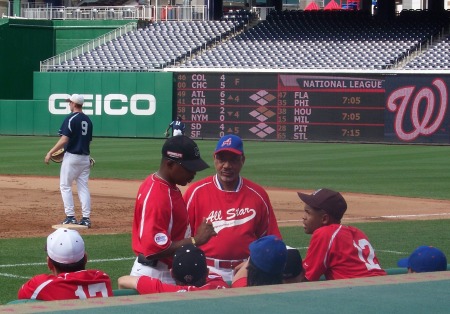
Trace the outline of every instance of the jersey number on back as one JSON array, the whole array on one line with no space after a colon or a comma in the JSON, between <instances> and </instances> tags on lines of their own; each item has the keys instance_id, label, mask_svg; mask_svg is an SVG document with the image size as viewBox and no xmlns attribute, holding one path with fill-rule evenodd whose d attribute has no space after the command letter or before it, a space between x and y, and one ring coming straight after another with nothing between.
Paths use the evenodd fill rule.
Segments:
<instances>
[{"instance_id":1,"label":"jersey number on back","mask_svg":"<svg viewBox=\"0 0 450 314\"><path fill-rule=\"evenodd\" d=\"M82 135L87 135L88 131L88 126L89 126L87 122L86 121L82 121L81 124L82 131Z\"/></svg>"},{"instance_id":2,"label":"jersey number on back","mask_svg":"<svg viewBox=\"0 0 450 314\"><path fill-rule=\"evenodd\" d=\"M358 256L360 260L364 263L369 271L375 269L381 269L380 265L375 263L374 261L375 255L374 250L370 243L365 239L360 239L357 244L354 240L353 244L355 248L357 248L358 252ZM369 253L367 257L363 256L363 251L365 248L369 248Z\"/></svg>"},{"instance_id":3,"label":"jersey number on back","mask_svg":"<svg viewBox=\"0 0 450 314\"><path fill-rule=\"evenodd\" d=\"M100 297L99 292L101 295L101 297L108 297L108 292L105 283L99 283L95 284L90 284L86 286L84 286L78 285L75 294L79 299L85 299L95 297ZM82 288L87 288L87 295L84 289Z\"/></svg>"}]
</instances>

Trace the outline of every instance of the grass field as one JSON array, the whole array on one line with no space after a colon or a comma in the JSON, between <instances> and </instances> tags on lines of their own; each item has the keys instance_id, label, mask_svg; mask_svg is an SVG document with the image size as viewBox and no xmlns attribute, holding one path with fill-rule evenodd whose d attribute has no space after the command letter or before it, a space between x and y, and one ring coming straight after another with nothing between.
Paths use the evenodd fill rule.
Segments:
<instances>
[{"instance_id":1,"label":"grass field","mask_svg":"<svg viewBox=\"0 0 450 314\"><path fill-rule=\"evenodd\" d=\"M246 141L244 145L247 158L242 174L264 186L306 189L315 189L319 187L327 187L344 192L353 192L411 197L420 197L438 199L450 199L450 146L391 145L371 144L261 142ZM92 144L92 155L97 162L92 178L143 179L159 165L161 148L163 143L163 139L133 139L95 138ZM59 167L49 167L43 163L46 152L56 143L57 137L26 137L0 136L0 174L36 175L41 176L59 176ZM215 141L197 140L203 158L211 165ZM213 173L213 167L197 174L197 180Z\"/></svg>"},{"instance_id":2,"label":"grass field","mask_svg":"<svg viewBox=\"0 0 450 314\"><path fill-rule=\"evenodd\" d=\"M245 148L247 158L243 175L265 186L308 189L326 186L340 191L441 199L450 199L450 179L449 146L310 143L255 142L246 141ZM368 236L377 253L383 268L394 268L398 258L406 256L416 247L423 244L434 245L450 256L450 220L434 220L352 224L362 229ZM92 155L98 161L91 176L97 178L141 179L158 167L163 140L152 139L125 139L95 138L92 147ZM19 286L35 274L46 272L44 245L45 238L29 238L25 239L0 239L0 305L16 298ZM0 136L0 174L51 176L58 176L59 167L48 167L43 161L45 154L56 141L56 137L24 137ZM130 234L85 236L90 268L102 269L111 276L116 290L118 277L129 273L133 262L133 256L130 246ZM300 248L303 257L310 238L299 227L286 227L281 230L287 244ZM198 144L203 157L210 165L215 142L199 140ZM196 180L212 173L212 168L198 174Z\"/></svg>"}]
</instances>

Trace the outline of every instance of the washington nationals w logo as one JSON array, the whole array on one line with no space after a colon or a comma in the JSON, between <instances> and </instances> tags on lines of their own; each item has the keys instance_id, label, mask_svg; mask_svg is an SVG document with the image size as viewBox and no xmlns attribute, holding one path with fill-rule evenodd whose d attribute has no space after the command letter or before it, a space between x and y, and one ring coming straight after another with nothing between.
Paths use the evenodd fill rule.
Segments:
<instances>
[{"instance_id":1,"label":"washington nationals w logo","mask_svg":"<svg viewBox=\"0 0 450 314\"><path fill-rule=\"evenodd\" d=\"M392 112L396 112L395 123L394 127L397 135L400 139L407 141L412 141L421 135L430 136L439 129L445 117L448 100L448 92L445 83L440 79L435 79L432 83L439 95L440 103L438 104L435 94L432 88L426 87L421 88L418 92L414 93L416 88L413 86L400 88L394 91L389 97L387 103L387 108ZM411 130L406 130L404 126L407 118L407 112L409 112L412 126Z\"/></svg>"}]
</instances>

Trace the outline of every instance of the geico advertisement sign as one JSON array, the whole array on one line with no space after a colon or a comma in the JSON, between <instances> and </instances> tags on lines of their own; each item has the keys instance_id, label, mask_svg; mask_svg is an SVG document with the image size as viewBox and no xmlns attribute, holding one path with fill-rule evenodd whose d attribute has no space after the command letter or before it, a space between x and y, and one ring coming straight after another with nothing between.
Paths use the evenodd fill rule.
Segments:
<instances>
[{"instance_id":1,"label":"geico advertisement sign","mask_svg":"<svg viewBox=\"0 0 450 314\"><path fill-rule=\"evenodd\" d=\"M80 94L84 97L83 112L88 115L103 115L101 114L116 116L126 115L129 111L132 115L141 116L150 116L154 114L156 110L156 100L154 96L150 94L136 94L131 96L129 100L126 95L120 94L109 94L105 96L97 94ZM70 113L68 98L70 98L70 94L51 94L48 103L49 113L56 115L65 115Z\"/></svg>"}]
</instances>

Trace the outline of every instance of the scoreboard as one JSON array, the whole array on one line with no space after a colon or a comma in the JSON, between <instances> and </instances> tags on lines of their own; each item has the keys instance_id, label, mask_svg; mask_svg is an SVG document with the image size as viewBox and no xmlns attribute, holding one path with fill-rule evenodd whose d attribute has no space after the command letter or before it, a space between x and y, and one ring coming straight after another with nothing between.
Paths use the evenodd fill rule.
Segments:
<instances>
[{"instance_id":1,"label":"scoreboard","mask_svg":"<svg viewBox=\"0 0 450 314\"><path fill-rule=\"evenodd\" d=\"M212 73L208 72L184 73L175 73L175 85L177 112L186 124L186 135L192 138L218 138L226 134L234 134L246 139L305 141L382 141L384 136L384 122L385 82L380 76L360 75L339 76L272 73L252 73L250 69L248 73Z\"/></svg>"}]
</instances>

